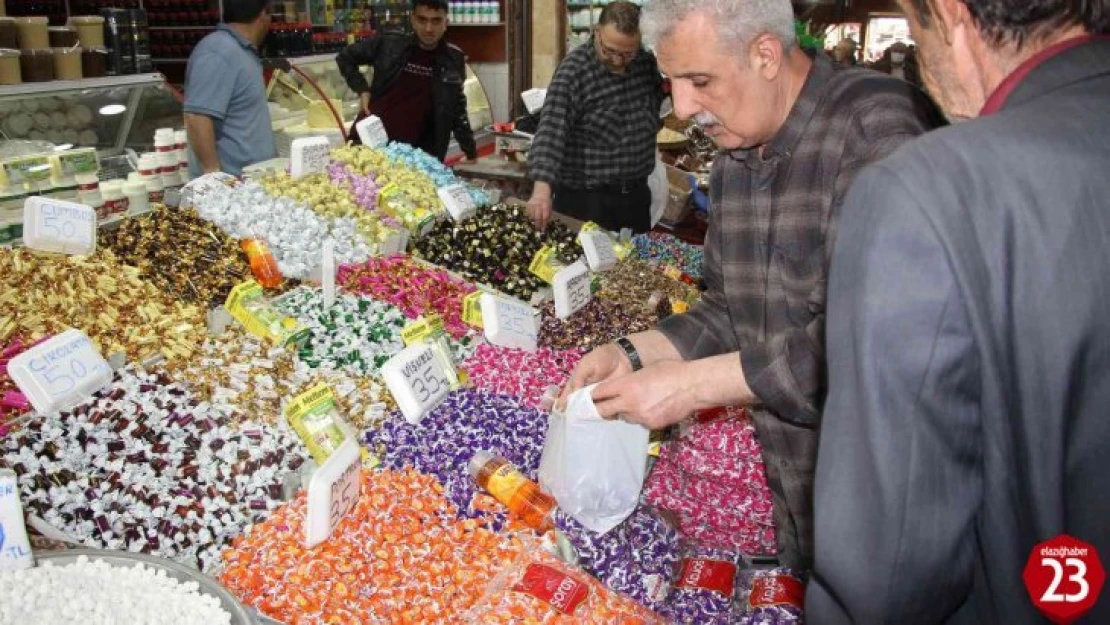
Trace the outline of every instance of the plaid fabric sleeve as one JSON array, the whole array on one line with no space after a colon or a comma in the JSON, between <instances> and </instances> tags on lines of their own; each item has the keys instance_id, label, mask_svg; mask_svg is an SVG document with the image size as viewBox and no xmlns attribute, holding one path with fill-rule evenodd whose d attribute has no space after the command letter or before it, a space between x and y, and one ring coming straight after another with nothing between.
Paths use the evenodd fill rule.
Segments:
<instances>
[{"instance_id":1,"label":"plaid fabric sleeve","mask_svg":"<svg viewBox=\"0 0 1110 625\"><path fill-rule=\"evenodd\" d=\"M807 326L779 334L766 341L747 345L741 352L741 361L748 384L764 405L785 420L802 425L813 425L820 419L824 390L827 386L825 359L825 312L829 263L834 244L839 209L856 175L869 164L880 160L908 141L929 130L931 117L924 109L916 110L906 107L904 101L885 103L880 95L856 116L857 127L838 174L824 253L824 269L822 278L808 296L807 300L810 310L821 311ZM922 94L919 105L932 107Z\"/></svg>"},{"instance_id":2,"label":"plaid fabric sleeve","mask_svg":"<svg viewBox=\"0 0 1110 625\"><path fill-rule=\"evenodd\" d=\"M533 181L549 183L553 185L557 183L566 151L566 145L575 111L574 99L575 79L577 64L570 62L573 57L568 57L558 68L548 88L541 115L541 120L529 152L529 176Z\"/></svg>"}]
</instances>

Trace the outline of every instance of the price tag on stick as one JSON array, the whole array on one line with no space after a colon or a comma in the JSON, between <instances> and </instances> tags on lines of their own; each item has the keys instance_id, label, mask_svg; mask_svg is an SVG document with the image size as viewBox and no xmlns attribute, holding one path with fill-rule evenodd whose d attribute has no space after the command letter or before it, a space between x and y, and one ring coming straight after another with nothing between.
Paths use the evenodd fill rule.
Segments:
<instances>
[{"instance_id":1,"label":"price tag on stick","mask_svg":"<svg viewBox=\"0 0 1110 625\"><path fill-rule=\"evenodd\" d=\"M305 543L306 547L311 548L327 540L338 524L355 508L360 496L360 487L361 457L358 445L352 436L348 438L313 475L308 487Z\"/></svg>"},{"instance_id":2,"label":"price tag on stick","mask_svg":"<svg viewBox=\"0 0 1110 625\"><path fill-rule=\"evenodd\" d=\"M554 280L554 288L555 310L557 318L565 320L592 301L591 281L586 265L580 260L556 273Z\"/></svg>"},{"instance_id":3,"label":"price tag on stick","mask_svg":"<svg viewBox=\"0 0 1110 625\"><path fill-rule=\"evenodd\" d=\"M485 337L493 344L501 347L536 350L538 337L538 327L535 308L487 293L482 293L480 300Z\"/></svg>"},{"instance_id":4,"label":"price tag on stick","mask_svg":"<svg viewBox=\"0 0 1110 625\"><path fill-rule=\"evenodd\" d=\"M8 373L38 413L49 413L72 408L112 381L112 370L91 341L82 331L70 329L26 351L12 359L8 365Z\"/></svg>"},{"instance_id":5,"label":"price tag on stick","mask_svg":"<svg viewBox=\"0 0 1110 625\"><path fill-rule=\"evenodd\" d=\"M445 371L442 359L436 355L434 348L430 345L422 343L408 347L390 359L382 368L382 374L390 392L400 408L406 420L413 424L418 424L426 414L439 405L451 390L451 376Z\"/></svg>"},{"instance_id":6,"label":"price tag on stick","mask_svg":"<svg viewBox=\"0 0 1110 625\"><path fill-rule=\"evenodd\" d=\"M24 243L29 248L50 252L86 255L95 252L97 243L97 217L94 209L87 205L35 196L27 199L24 205L24 231L23 235Z\"/></svg>"},{"instance_id":7,"label":"price tag on stick","mask_svg":"<svg viewBox=\"0 0 1110 625\"><path fill-rule=\"evenodd\" d=\"M437 193L440 199L447 211L455 222L461 222L473 216L476 211L476 207L466 186L462 184L454 184L438 189Z\"/></svg>"},{"instance_id":8,"label":"price tag on stick","mask_svg":"<svg viewBox=\"0 0 1110 625\"><path fill-rule=\"evenodd\" d=\"M309 137L292 140L291 149L291 174L294 179L302 177L306 175L325 172L329 160L330 150L329 140L325 137Z\"/></svg>"}]
</instances>

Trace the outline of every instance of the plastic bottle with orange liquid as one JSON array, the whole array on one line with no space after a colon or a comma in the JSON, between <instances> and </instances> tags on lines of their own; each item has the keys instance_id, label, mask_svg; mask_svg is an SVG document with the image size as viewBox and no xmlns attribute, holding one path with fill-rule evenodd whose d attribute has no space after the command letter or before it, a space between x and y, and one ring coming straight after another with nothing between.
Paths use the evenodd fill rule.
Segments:
<instances>
[{"instance_id":1,"label":"plastic bottle with orange liquid","mask_svg":"<svg viewBox=\"0 0 1110 625\"><path fill-rule=\"evenodd\" d=\"M478 485L487 491L495 498L509 508L510 512L532 528L542 533L554 528L551 516L557 504L553 498L542 491L538 484L529 479L505 459L486 451L478 450L468 464L468 472Z\"/></svg>"}]
</instances>

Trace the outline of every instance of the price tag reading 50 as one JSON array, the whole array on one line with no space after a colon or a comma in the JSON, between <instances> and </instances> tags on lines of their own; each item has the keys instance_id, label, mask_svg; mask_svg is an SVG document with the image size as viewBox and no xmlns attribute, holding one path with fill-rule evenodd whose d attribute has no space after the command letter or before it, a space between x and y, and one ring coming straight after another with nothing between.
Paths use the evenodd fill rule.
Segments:
<instances>
[{"instance_id":1,"label":"price tag reading 50","mask_svg":"<svg viewBox=\"0 0 1110 625\"><path fill-rule=\"evenodd\" d=\"M360 497L361 454L358 445L351 436L345 441L313 475L308 487L305 544L308 549L326 540L340 523L356 506Z\"/></svg>"},{"instance_id":2,"label":"price tag reading 50","mask_svg":"<svg viewBox=\"0 0 1110 625\"><path fill-rule=\"evenodd\" d=\"M432 346L423 343L410 346L391 358L381 369L388 388L401 410L406 420L413 424L419 423L426 414L440 404L452 388L450 377L444 370L441 359L436 356Z\"/></svg>"},{"instance_id":3,"label":"price tag reading 50","mask_svg":"<svg viewBox=\"0 0 1110 625\"><path fill-rule=\"evenodd\" d=\"M537 346L538 332L535 309L522 303L518 303L489 293L482 293L480 297L483 325L486 338L496 346L529 350L535 350Z\"/></svg>"},{"instance_id":4,"label":"price tag reading 50","mask_svg":"<svg viewBox=\"0 0 1110 625\"><path fill-rule=\"evenodd\" d=\"M38 413L46 413L70 409L112 381L112 369L99 353L89 338L80 330L70 329L19 355L8 363L8 373Z\"/></svg>"},{"instance_id":5,"label":"price tag reading 50","mask_svg":"<svg viewBox=\"0 0 1110 625\"><path fill-rule=\"evenodd\" d=\"M35 196L27 199L24 205L24 242L27 247L43 251L68 254L85 255L93 253L96 249L97 220L95 211L89 206L66 201L50 199Z\"/></svg>"}]
</instances>

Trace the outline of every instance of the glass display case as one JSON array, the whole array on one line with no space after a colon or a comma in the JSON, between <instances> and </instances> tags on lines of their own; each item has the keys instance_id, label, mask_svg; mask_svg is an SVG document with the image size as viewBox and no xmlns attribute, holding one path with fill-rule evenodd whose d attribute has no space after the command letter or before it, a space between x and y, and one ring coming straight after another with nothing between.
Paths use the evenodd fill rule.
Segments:
<instances>
[{"instance_id":1,"label":"glass display case","mask_svg":"<svg viewBox=\"0 0 1110 625\"><path fill-rule=\"evenodd\" d=\"M268 85L269 103L278 155L288 157L292 139L313 136L327 136L334 146L342 144L343 131L348 130L359 113L359 98L348 86L340 73L333 54L290 59L291 71L275 70ZM489 99L486 91L475 73L467 65L467 78L464 84L464 91L467 97L469 120L477 138L486 134L493 120ZM336 118L336 113L343 119L341 125ZM369 78L371 70L363 67ZM325 99L330 99L331 107L327 106Z\"/></svg>"},{"instance_id":2,"label":"glass display case","mask_svg":"<svg viewBox=\"0 0 1110 625\"><path fill-rule=\"evenodd\" d=\"M147 74L78 80L35 83L0 88L0 134L4 140L23 140L46 141L56 146L95 147L102 158L122 155L127 147L137 152L153 150L154 129L165 127L181 128L183 117L182 105L161 74Z\"/></svg>"}]
</instances>

